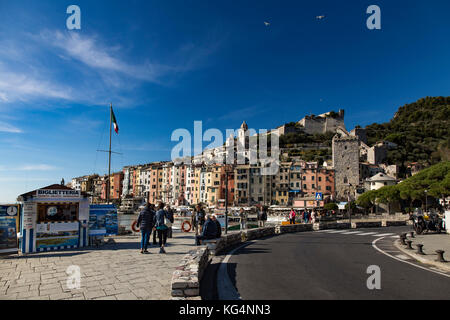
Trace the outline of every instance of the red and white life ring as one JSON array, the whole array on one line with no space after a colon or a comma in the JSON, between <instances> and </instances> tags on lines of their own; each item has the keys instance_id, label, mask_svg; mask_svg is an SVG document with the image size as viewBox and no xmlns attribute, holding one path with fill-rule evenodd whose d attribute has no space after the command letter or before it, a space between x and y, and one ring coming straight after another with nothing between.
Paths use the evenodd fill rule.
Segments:
<instances>
[{"instance_id":1,"label":"red and white life ring","mask_svg":"<svg viewBox=\"0 0 450 320\"><path fill-rule=\"evenodd\" d=\"M186 221L183 222L181 226L182 231L185 232L190 232L190 231L192 227L190 222L186 220ZM185 227L187 223L188 227L188 228Z\"/></svg>"},{"instance_id":2,"label":"red and white life ring","mask_svg":"<svg viewBox=\"0 0 450 320\"><path fill-rule=\"evenodd\" d=\"M140 231L141 230L136 227L137 223L136 219L135 222L134 220L131 226L131 229L135 232L137 233L140 232Z\"/></svg>"}]
</instances>

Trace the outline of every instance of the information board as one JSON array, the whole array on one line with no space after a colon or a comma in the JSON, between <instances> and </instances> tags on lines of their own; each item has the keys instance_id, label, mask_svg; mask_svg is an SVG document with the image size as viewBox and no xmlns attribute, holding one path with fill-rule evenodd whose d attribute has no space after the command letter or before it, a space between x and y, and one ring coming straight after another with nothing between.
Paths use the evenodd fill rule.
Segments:
<instances>
[{"instance_id":1,"label":"information board","mask_svg":"<svg viewBox=\"0 0 450 320\"><path fill-rule=\"evenodd\" d=\"M118 223L117 208L113 205L90 205L89 224L89 235L118 235Z\"/></svg>"},{"instance_id":2,"label":"information board","mask_svg":"<svg viewBox=\"0 0 450 320\"><path fill-rule=\"evenodd\" d=\"M14 217L0 216L0 253L13 252L18 252L17 234L16 225L16 220Z\"/></svg>"}]
</instances>

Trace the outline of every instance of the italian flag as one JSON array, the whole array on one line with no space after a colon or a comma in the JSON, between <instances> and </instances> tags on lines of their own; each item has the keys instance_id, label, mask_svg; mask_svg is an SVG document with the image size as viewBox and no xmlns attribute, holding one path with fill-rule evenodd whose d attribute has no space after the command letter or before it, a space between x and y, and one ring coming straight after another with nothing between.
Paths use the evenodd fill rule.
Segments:
<instances>
[{"instance_id":1,"label":"italian flag","mask_svg":"<svg viewBox=\"0 0 450 320\"><path fill-rule=\"evenodd\" d=\"M118 134L119 133L119 129L114 113L112 107L111 108L111 119L113 123L114 127L114 131Z\"/></svg>"}]
</instances>

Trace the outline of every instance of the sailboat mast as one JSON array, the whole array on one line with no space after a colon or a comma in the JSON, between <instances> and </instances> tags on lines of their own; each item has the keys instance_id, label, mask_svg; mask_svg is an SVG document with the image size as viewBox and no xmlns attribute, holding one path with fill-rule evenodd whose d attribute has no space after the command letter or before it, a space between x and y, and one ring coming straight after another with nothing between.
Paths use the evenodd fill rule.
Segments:
<instances>
[{"instance_id":1,"label":"sailboat mast","mask_svg":"<svg viewBox=\"0 0 450 320\"><path fill-rule=\"evenodd\" d=\"M110 191L111 187L110 184L111 166L111 144L112 126L112 102L110 105L110 121L109 140L109 155L108 172L107 195L106 200L107 198L107 203L109 203Z\"/></svg>"}]
</instances>

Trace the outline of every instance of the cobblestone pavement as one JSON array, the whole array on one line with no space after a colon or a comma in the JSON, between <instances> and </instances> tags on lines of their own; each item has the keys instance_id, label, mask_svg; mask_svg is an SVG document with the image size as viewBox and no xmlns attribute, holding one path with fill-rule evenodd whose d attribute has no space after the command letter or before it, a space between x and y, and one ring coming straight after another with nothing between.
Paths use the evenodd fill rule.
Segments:
<instances>
[{"instance_id":1,"label":"cobblestone pavement","mask_svg":"<svg viewBox=\"0 0 450 320\"><path fill-rule=\"evenodd\" d=\"M190 250L195 249L193 233L174 233L174 237L168 240L166 248L166 254L159 254L159 248L153 246L149 248L150 254L139 254L140 238L136 236L114 237L114 243L104 245L98 248L87 248L54 252L47 252L32 254L25 256L13 255L0 257L0 300L17 300L21 299L42 300L60 300L64 299L89 300L97 299L120 300L132 299L137 300L165 300L170 299L170 287L172 274L184 255ZM81 273L81 285L79 289L69 289L67 285L68 275L65 270L72 265L79 266Z\"/></svg>"}]
</instances>

